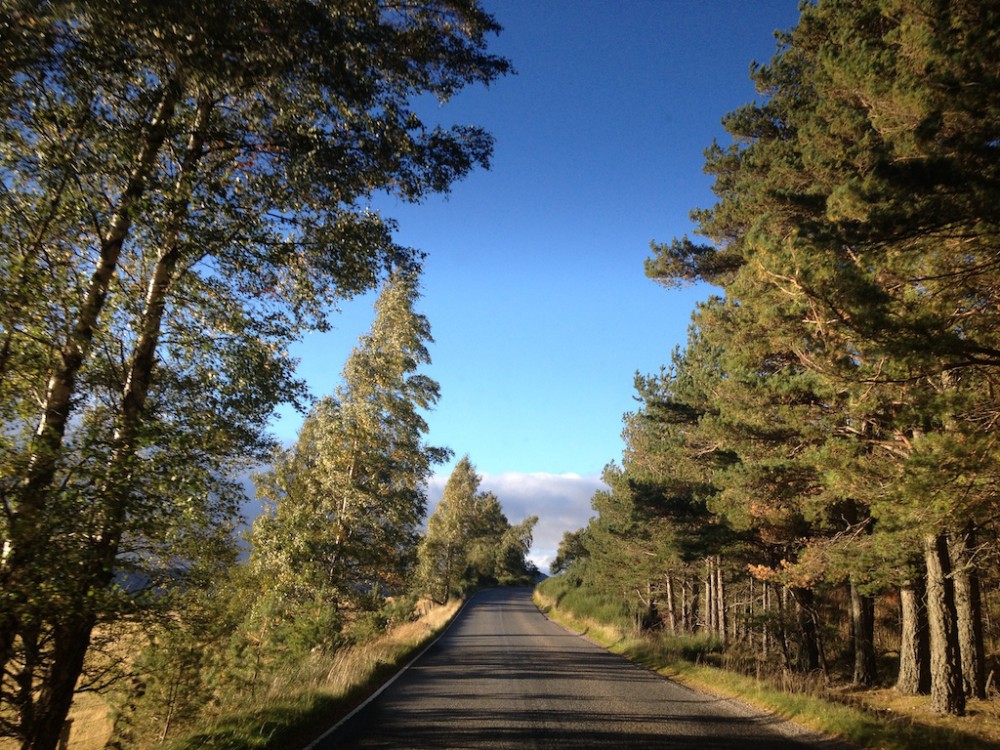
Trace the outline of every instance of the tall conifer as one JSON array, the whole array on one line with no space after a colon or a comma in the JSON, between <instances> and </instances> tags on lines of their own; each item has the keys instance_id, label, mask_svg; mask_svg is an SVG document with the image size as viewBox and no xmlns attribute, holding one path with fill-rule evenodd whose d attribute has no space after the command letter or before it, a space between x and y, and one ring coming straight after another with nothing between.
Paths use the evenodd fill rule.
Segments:
<instances>
[{"instance_id":1,"label":"tall conifer","mask_svg":"<svg viewBox=\"0 0 1000 750\"><path fill-rule=\"evenodd\" d=\"M800 364L850 392L851 412L844 426L884 470L861 499L880 518L892 518L892 540L925 540L930 605L948 610L931 614L936 693L950 696L934 702L942 711L962 711L952 675L958 651L947 645L957 613L953 597L938 587L951 539L988 512L991 502L978 493L979 480L994 475L994 450L980 427L996 412L993 386L997 378L998 242L996 124L1000 95L995 28L1000 18L993 4L980 2L945 5L908 0L880 4L826 1L804 6L798 26L782 37L774 59L752 71L763 99L729 114L725 123L735 143L710 149L707 168L715 177L716 206L694 214L709 245L682 239L655 248L647 272L666 283L700 278L722 285L728 297L760 321L759 334L792 351Z\"/></svg>"}]
</instances>

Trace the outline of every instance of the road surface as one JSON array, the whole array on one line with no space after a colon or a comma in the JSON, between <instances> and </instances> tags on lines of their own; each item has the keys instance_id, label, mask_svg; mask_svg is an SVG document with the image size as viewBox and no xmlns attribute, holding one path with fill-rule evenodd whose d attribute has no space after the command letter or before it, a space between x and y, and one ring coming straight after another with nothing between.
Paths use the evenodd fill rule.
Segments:
<instances>
[{"instance_id":1,"label":"road surface","mask_svg":"<svg viewBox=\"0 0 1000 750\"><path fill-rule=\"evenodd\" d=\"M783 723L737 703L693 691L624 660L549 621L533 606L529 589L495 589L475 595L443 638L374 701L316 746L315 750L358 748L482 748L495 749L548 748L585 749L656 748L662 750L798 750L840 747L832 742L792 737Z\"/></svg>"}]
</instances>

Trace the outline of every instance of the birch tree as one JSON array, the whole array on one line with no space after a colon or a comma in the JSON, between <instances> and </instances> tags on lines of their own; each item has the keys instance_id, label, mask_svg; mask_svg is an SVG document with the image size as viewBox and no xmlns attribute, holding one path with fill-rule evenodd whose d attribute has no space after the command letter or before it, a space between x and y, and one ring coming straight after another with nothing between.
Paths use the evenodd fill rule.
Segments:
<instances>
[{"instance_id":1,"label":"birch tree","mask_svg":"<svg viewBox=\"0 0 1000 750\"><path fill-rule=\"evenodd\" d=\"M441 499L428 520L426 533L421 540L418 552L418 581L423 591L438 603L446 603L452 596L478 586L504 584L530 585L538 571L527 558L532 542L532 531L539 518L531 516L514 525L509 522L496 495L491 492L479 492L481 479L468 456L464 456L456 465L448 479Z\"/></svg>"},{"instance_id":2,"label":"birch tree","mask_svg":"<svg viewBox=\"0 0 1000 750\"><path fill-rule=\"evenodd\" d=\"M446 603L457 590L466 570L469 544L471 540L477 493L481 480L468 456L462 456L447 480L441 500L428 520L427 531L420 543L419 556L419 574L422 586L437 603Z\"/></svg>"},{"instance_id":3,"label":"birch tree","mask_svg":"<svg viewBox=\"0 0 1000 750\"><path fill-rule=\"evenodd\" d=\"M411 273L395 273L381 288L371 332L363 337L344 366L343 381L332 396L319 400L306 420L295 447L276 453L272 470L258 477L258 493L270 503L270 511L254 522L250 565L270 604L270 617L296 619L306 603L331 624L322 638L334 638L343 612L355 608L376 587L385 592L401 591L418 540L417 528L426 510L426 482L434 464L447 459L449 452L422 442L427 428L422 412L437 403L438 385L417 370L429 361L430 328L427 320L413 309L418 296L417 277Z\"/></svg>"},{"instance_id":4,"label":"birch tree","mask_svg":"<svg viewBox=\"0 0 1000 750\"><path fill-rule=\"evenodd\" d=\"M499 27L473 2L278 4L266 0L189 6L146 2L20 3L3 4L0 104L3 115L3 314L0 331L4 430L2 495L5 503L0 658L11 676L3 682L0 724L27 747L54 747L96 619L92 605L113 582L123 539L143 534L133 521L168 498L151 493L144 505L135 468L163 446L154 446L156 407L192 389L233 408L230 425L216 424L229 437L194 451L215 468L248 447L261 451L261 432L274 403L302 397L285 350L302 329L325 326L325 313L336 299L372 287L386 268L416 261L389 240L391 223L363 211L372 192L387 189L410 201L441 189L489 158L490 138L477 127L428 127L411 111L410 98L424 92L444 100L467 83L488 82L505 71L508 63L486 52L485 39ZM69 576L57 572L61 545L85 541L86 561ZM66 489L90 498L94 514L81 514ZM41 660L22 658L35 642L47 645ZM200 352L223 350L212 366L202 366ZM169 336L193 322L197 334ZM83 460L76 451L82 444L93 450ZM249 369L235 354L253 354ZM58 593L44 585L62 580ZM246 408L234 405L241 389Z\"/></svg>"}]
</instances>

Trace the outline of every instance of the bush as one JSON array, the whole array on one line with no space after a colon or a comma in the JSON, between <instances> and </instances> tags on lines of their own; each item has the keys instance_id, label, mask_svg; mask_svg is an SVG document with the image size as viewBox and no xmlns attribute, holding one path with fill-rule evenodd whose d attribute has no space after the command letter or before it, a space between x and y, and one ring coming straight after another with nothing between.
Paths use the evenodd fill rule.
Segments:
<instances>
[{"instance_id":1,"label":"bush","mask_svg":"<svg viewBox=\"0 0 1000 750\"><path fill-rule=\"evenodd\" d=\"M382 610L361 612L351 626L349 634L349 641L354 644L361 644L371 641L384 634L389 628L389 618L383 608Z\"/></svg>"},{"instance_id":2,"label":"bush","mask_svg":"<svg viewBox=\"0 0 1000 750\"><path fill-rule=\"evenodd\" d=\"M417 608L418 596L414 593L404 595L387 599L383 608L383 612L390 627L394 627L418 619Z\"/></svg>"}]
</instances>

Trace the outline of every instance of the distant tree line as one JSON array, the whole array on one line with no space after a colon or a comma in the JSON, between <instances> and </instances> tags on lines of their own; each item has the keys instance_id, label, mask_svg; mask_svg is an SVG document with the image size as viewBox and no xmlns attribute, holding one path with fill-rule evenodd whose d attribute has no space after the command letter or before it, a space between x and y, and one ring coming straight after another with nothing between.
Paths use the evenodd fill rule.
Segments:
<instances>
[{"instance_id":1,"label":"distant tree line","mask_svg":"<svg viewBox=\"0 0 1000 750\"><path fill-rule=\"evenodd\" d=\"M539 518L531 516L512 526L504 514L498 499L492 492L479 492L480 478L466 455L458 462L445 486L443 496L428 521L428 528L418 548L418 575L424 590L438 603L446 603L453 594L461 594L470 588L500 584L533 585L538 575L538 569L526 558L532 543L532 531Z\"/></svg>"},{"instance_id":2,"label":"distant tree line","mask_svg":"<svg viewBox=\"0 0 1000 750\"><path fill-rule=\"evenodd\" d=\"M564 539L555 565L583 587L623 597L646 626L715 636L721 646L788 669L842 673L860 687L890 678L903 693L929 692L935 711L962 715L967 696L984 697L998 634L983 627L1000 613L997 518L1000 506L1000 106L1000 8L990 2L822 0L802 6L800 22L780 39L774 59L751 70L761 98L724 119L733 144L710 147L705 170L714 177L715 206L692 213L704 242L681 238L653 247L646 274L668 287L702 280L725 292L697 307L686 346L657 374L635 378L639 407L625 419L623 460L604 471L609 490L594 497L595 519Z\"/></svg>"}]
</instances>

